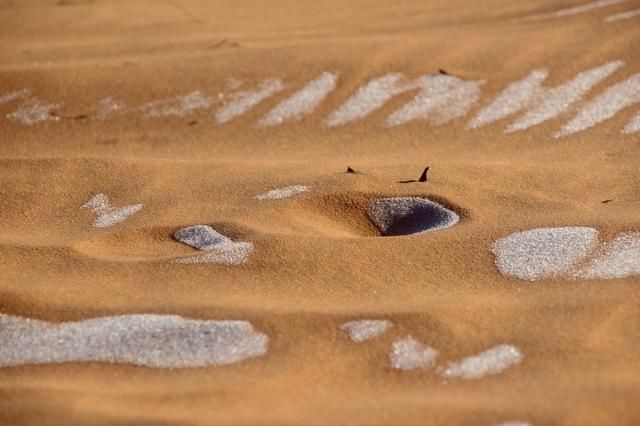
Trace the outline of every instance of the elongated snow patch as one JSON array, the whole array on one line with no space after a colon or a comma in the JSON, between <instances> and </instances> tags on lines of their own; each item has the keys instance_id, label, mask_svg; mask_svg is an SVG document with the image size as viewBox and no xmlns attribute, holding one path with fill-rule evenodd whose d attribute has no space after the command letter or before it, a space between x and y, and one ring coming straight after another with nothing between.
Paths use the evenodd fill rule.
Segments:
<instances>
[{"instance_id":1,"label":"elongated snow patch","mask_svg":"<svg viewBox=\"0 0 640 426\"><path fill-rule=\"evenodd\" d=\"M557 228L540 228L512 234L495 242L491 248L496 258L496 264L501 273L505 275L528 280L534 280L568 274L572 270L575 264L594 249L597 243L598 231L588 227L561 227Z\"/></svg>"},{"instance_id":2,"label":"elongated snow patch","mask_svg":"<svg viewBox=\"0 0 640 426\"><path fill-rule=\"evenodd\" d=\"M640 72L610 87L603 93L582 107L573 119L564 125L561 130L554 134L555 137L561 137L581 131L585 130L613 117L621 110L635 104L640 103Z\"/></svg>"},{"instance_id":3,"label":"elongated snow patch","mask_svg":"<svg viewBox=\"0 0 640 426\"><path fill-rule=\"evenodd\" d=\"M270 111L258 122L258 126L264 126L266 127L279 125L288 120L297 120L314 111L317 106L325 99L327 95L335 89L337 80L337 74L325 72L310 82L300 90L280 103Z\"/></svg>"},{"instance_id":4,"label":"elongated snow patch","mask_svg":"<svg viewBox=\"0 0 640 426\"><path fill-rule=\"evenodd\" d=\"M409 102L388 116L385 122L385 126L392 127L404 124L417 119L426 119L437 125L446 123L456 118L464 116L480 98L481 87L486 81L467 81L450 75L426 75L417 79L414 84L419 90L418 94Z\"/></svg>"},{"instance_id":5,"label":"elongated snow patch","mask_svg":"<svg viewBox=\"0 0 640 426\"><path fill-rule=\"evenodd\" d=\"M60 118L52 113L63 104L59 103L48 103L37 98L33 97L26 100L18 106L16 110L8 114L7 113L7 118L28 125L32 125L40 122L55 121L61 120Z\"/></svg>"},{"instance_id":6,"label":"elongated snow patch","mask_svg":"<svg viewBox=\"0 0 640 426\"><path fill-rule=\"evenodd\" d=\"M94 362L125 363L148 367L163 368L180 368L199 367L229 364L264 355L267 350L268 338L265 334L255 331L248 321L207 321L188 319L174 315L159 315L145 314L114 316L57 324L0 314L0 366L14 366L26 364L40 364L70 362Z\"/></svg>"},{"instance_id":7,"label":"elongated snow patch","mask_svg":"<svg viewBox=\"0 0 640 426\"><path fill-rule=\"evenodd\" d=\"M477 379L481 378L487 375L494 375L502 372L510 367L520 363L524 357L521 351L516 346L503 344L494 347L476 355L468 357L456 362L449 363L446 367L438 369L438 373L441 377L448 378Z\"/></svg>"},{"instance_id":8,"label":"elongated snow patch","mask_svg":"<svg viewBox=\"0 0 640 426\"><path fill-rule=\"evenodd\" d=\"M636 9L629 11L620 13L608 16L604 18L604 22L608 23L632 18L640 16L640 9Z\"/></svg>"},{"instance_id":9,"label":"elongated snow patch","mask_svg":"<svg viewBox=\"0 0 640 426\"><path fill-rule=\"evenodd\" d=\"M638 113L626 124L623 130L623 133L629 134L633 133L640 132L640 113Z\"/></svg>"},{"instance_id":10,"label":"elongated snow patch","mask_svg":"<svg viewBox=\"0 0 640 426\"><path fill-rule=\"evenodd\" d=\"M625 2L628 0L599 0L567 8L560 9L552 12L531 16L524 20L537 20L570 16L588 12L594 10Z\"/></svg>"},{"instance_id":11,"label":"elongated snow patch","mask_svg":"<svg viewBox=\"0 0 640 426\"><path fill-rule=\"evenodd\" d=\"M571 80L561 85L551 89L545 89L543 94L539 94L539 102L520 118L506 128L505 132L509 133L530 128L546 121L554 118L567 111L574 103L578 101L597 84L605 79L625 64L621 61L613 61L580 73Z\"/></svg>"},{"instance_id":12,"label":"elongated snow patch","mask_svg":"<svg viewBox=\"0 0 640 426\"><path fill-rule=\"evenodd\" d=\"M257 90L249 91L242 91L232 94L229 102L216 112L215 119L218 124L223 124L245 113L264 100L281 91L284 87L282 80L275 78L271 78L263 81Z\"/></svg>"},{"instance_id":13,"label":"elongated snow patch","mask_svg":"<svg viewBox=\"0 0 640 426\"><path fill-rule=\"evenodd\" d=\"M402 370L427 369L432 368L435 364L436 359L440 353L435 349L419 342L411 336L406 337L396 340L393 342L389 356L390 360L390 364L392 368Z\"/></svg>"},{"instance_id":14,"label":"elongated snow patch","mask_svg":"<svg viewBox=\"0 0 640 426\"><path fill-rule=\"evenodd\" d=\"M245 263L248 259L250 254L253 250L253 244L248 242L234 242L229 238L219 233L207 225L197 225L178 230L174 234L174 238L178 241L197 249L207 251L206 254L199 255L175 259L175 263L186 264L206 264L239 265Z\"/></svg>"},{"instance_id":15,"label":"elongated snow patch","mask_svg":"<svg viewBox=\"0 0 640 426\"><path fill-rule=\"evenodd\" d=\"M108 198L105 194L99 193L90 199L88 202L81 206L81 208L87 208L93 211L96 216L93 226L101 228L104 227L110 227L125 220L130 216L136 213L142 209L142 204L136 204L118 208L110 206Z\"/></svg>"},{"instance_id":16,"label":"elongated snow patch","mask_svg":"<svg viewBox=\"0 0 640 426\"><path fill-rule=\"evenodd\" d=\"M350 321L342 324L341 328L348 333L349 337L353 342L360 343L378 336L384 334L388 329L392 327L392 323L387 320L358 320L354 321Z\"/></svg>"},{"instance_id":17,"label":"elongated snow patch","mask_svg":"<svg viewBox=\"0 0 640 426\"><path fill-rule=\"evenodd\" d=\"M492 103L480 110L474 118L468 124L467 128L477 128L501 119L520 111L529 106L534 102L539 95L542 89L542 82L548 77L548 71L545 69L538 69L530 72L524 79L509 85L500 93Z\"/></svg>"},{"instance_id":18,"label":"elongated snow patch","mask_svg":"<svg viewBox=\"0 0 640 426\"><path fill-rule=\"evenodd\" d=\"M23 89L21 90L12 91L0 96L0 105L10 102L17 99L22 98L30 94L30 90L26 89Z\"/></svg>"},{"instance_id":19,"label":"elongated snow patch","mask_svg":"<svg viewBox=\"0 0 640 426\"><path fill-rule=\"evenodd\" d=\"M326 121L327 126L332 127L346 124L352 121L365 117L377 109L381 107L389 100L395 96L411 88L409 84L401 84L404 75L398 73L391 73L372 80L363 87L359 88L357 92L351 97L346 102L330 115Z\"/></svg>"},{"instance_id":20,"label":"elongated snow patch","mask_svg":"<svg viewBox=\"0 0 640 426\"><path fill-rule=\"evenodd\" d=\"M124 101L117 100L112 97L105 97L99 101L96 115L99 120L105 120L111 116L112 114L121 113L125 110L125 105Z\"/></svg>"},{"instance_id":21,"label":"elongated snow patch","mask_svg":"<svg viewBox=\"0 0 640 426\"><path fill-rule=\"evenodd\" d=\"M407 235L443 229L453 226L459 221L459 216L454 212L433 201L424 198L412 197L395 197L372 200L367 209L367 214L378 228L383 236L392 236Z\"/></svg>"},{"instance_id":22,"label":"elongated snow patch","mask_svg":"<svg viewBox=\"0 0 640 426\"><path fill-rule=\"evenodd\" d=\"M254 198L258 200L279 199L291 197L301 193L309 191L309 187L302 185L294 185L292 186L275 189L259 195Z\"/></svg>"},{"instance_id":23,"label":"elongated snow patch","mask_svg":"<svg viewBox=\"0 0 640 426\"><path fill-rule=\"evenodd\" d=\"M183 117L191 114L196 110L209 108L213 103L213 97L206 96L199 91L194 91L185 95L181 95L168 99L149 102L140 107L144 114L144 117L163 117L172 116Z\"/></svg>"}]
</instances>

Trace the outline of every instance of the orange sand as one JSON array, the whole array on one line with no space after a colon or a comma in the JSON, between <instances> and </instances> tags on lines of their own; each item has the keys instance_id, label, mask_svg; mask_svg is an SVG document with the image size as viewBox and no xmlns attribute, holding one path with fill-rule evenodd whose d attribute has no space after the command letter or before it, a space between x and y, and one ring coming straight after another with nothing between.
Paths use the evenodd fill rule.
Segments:
<instances>
[{"instance_id":1,"label":"orange sand","mask_svg":"<svg viewBox=\"0 0 640 426\"><path fill-rule=\"evenodd\" d=\"M414 95L403 93L363 120L330 130L320 123L370 78L396 71L413 77L442 68L467 79L486 79L481 105L534 68L549 67L548 86L559 85L581 71L620 58L627 65L604 86L640 71L638 19L604 25L603 17L639 6L638 0L562 19L522 22L516 19L580 2L486 0L406 1L359 0L314 2L297 0L185 1L22 0L0 2L0 94L28 87L41 99L64 102L60 115L92 114L98 101L108 95L134 105L199 90L216 95L230 76L255 84L267 76L281 77L288 87L274 98L279 101L324 71L340 72L337 90L305 119L269 129L252 126L276 101L266 101L227 125L215 126L211 108L183 118L144 119L137 113L106 120L69 120L26 126L4 119L16 103L0 106L0 312L52 321L65 321L126 313L165 313L205 319L247 319L271 338L266 356L226 367L166 370L120 365L70 363L0 369L0 424L335 425L489 425L508 420L523 420L535 425L630 425L640 423L640 279L520 281L500 276L489 248L493 241L512 232L543 226L594 226L608 239L620 231L640 228L640 137L619 132L640 108L629 108L592 129L556 141L551 136L571 114L515 134L502 133L509 119L474 130L464 129L471 115L439 127L419 121L388 130L378 124ZM473 381L441 379L431 371L398 372L389 368L388 353L392 340L409 334L441 351L441 360L459 359L500 343L516 344L526 355L523 363L499 375ZM410 237L378 238L363 209L370 198L397 195L425 195L455 209L463 218L454 228ZM175 265L167 260L193 251L170 238L175 229L203 222L236 240L255 243L249 263L243 266ZM97 192L107 193L115 206L144 203L144 210L110 229L91 228L93 215L79 207ZM389 319L396 325L385 335L361 344L351 343L339 326L346 320L365 318ZM255 195L293 184L309 185L312 191L287 200L257 201ZM417 178L425 165L432 166L428 184L399 184L400 180ZM343 174L348 164L364 174Z\"/></svg>"}]
</instances>

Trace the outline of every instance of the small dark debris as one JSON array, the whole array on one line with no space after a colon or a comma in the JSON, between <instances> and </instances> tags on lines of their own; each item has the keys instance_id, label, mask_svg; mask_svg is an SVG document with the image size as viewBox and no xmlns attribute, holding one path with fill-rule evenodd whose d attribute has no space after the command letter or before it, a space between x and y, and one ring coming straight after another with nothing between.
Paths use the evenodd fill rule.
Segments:
<instances>
[{"instance_id":1,"label":"small dark debris","mask_svg":"<svg viewBox=\"0 0 640 426\"><path fill-rule=\"evenodd\" d=\"M439 74L444 75L450 75L447 71L441 68L441 69L438 70Z\"/></svg>"},{"instance_id":2,"label":"small dark debris","mask_svg":"<svg viewBox=\"0 0 640 426\"><path fill-rule=\"evenodd\" d=\"M426 182L428 178L428 174L429 168L428 165L424 170L422 174L418 180L413 179L400 181L398 182L404 184L409 183Z\"/></svg>"},{"instance_id":3,"label":"small dark debris","mask_svg":"<svg viewBox=\"0 0 640 426\"><path fill-rule=\"evenodd\" d=\"M199 122L196 120L191 120L193 121L189 121L188 124L190 126L196 125Z\"/></svg>"},{"instance_id":4,"label":"small dark debris","mask_svg":"<svg viewBox=\"0 0 640 426\"><path fill-rule=\"evenodd\" d=\"M354 169L349 166L348 165L346 173L356 174L354 173L356 173Z\"/></svg>"},{"instance_id":5,"label":"small dark debris","mask_svg":"<svg viewBox=\"0 0 640 426\"><path fill-rule=\"evenodd\" d=\"M426 182L427 180L427 176L429 169L428 165L424 170L418 181L419 182Z\"/></svg>"},{"instance_id":6,"label":"small dark debris","mask_svg":"<svg viewBox=\"0 0 640 426\"><path fill-rule=\"evenodd\" d=\"M226 38L216 43L210 44L212 45L207 46L207 49L216 49L226 47L235 48L239 47L239 43L238 42L230 41L230 40Z\"/></svg>"},{"instance_id":7,"label":"small dark debris","mask_svg":"<svg viewBox=\"0 0 640 426\"><path fill-rule=\"evenodd\" d=\"M608 199L603 201L600 203L604 204L608 203L614 200L612 199Z\"/></svg>"},{"instance_id":8,"label":"small dark debris","mask_svg":"<svg viewBox=\"0 0 640 426\"><path fill-rule=\"evenodd\" d=\"M63 119L80 120L87 119L90 117L86 114L80 114L71 116L67 116L61 115L54 111L50 111L52 112L49 112L49 115Z\"/></svg>"}]
</instances>

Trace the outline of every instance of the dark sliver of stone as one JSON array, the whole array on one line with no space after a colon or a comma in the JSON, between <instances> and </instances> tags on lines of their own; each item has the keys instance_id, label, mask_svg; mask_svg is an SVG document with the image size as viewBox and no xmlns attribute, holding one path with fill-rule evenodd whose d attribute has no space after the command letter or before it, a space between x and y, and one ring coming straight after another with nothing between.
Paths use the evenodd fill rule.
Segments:
<instances>
[{"instance_id":1,"label":"dark sliver of stone","mask_svg":"<svg viewBox=\"0 0 640 426\"><path fill-rule=\"evenodd\" d=\"M408 183L415 183L419 182L422 183L427 181L428 180L428 176L429 166L427 166L423 171L421 175L418 180L412 179L399 181L399 183L407 184Z\"/></svg>"},{"instance_id":2,"label":"dark sliver of stone","mask_svg":"<svg viewBox=\"0 0 640 426\"><path fill-rule=\"evenodd\" d=\"M427 176L429 169L429 167L426 167L423 172L422 174L418 180L418 182L426 182L427 180Z\"/></svg>"}]
</instances>

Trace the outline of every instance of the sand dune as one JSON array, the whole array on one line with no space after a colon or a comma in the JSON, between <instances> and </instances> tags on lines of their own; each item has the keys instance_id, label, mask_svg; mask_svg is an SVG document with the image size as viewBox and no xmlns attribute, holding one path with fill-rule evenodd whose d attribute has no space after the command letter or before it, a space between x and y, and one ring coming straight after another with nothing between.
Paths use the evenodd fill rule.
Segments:
<instances>
[{"instance_id":1,"label":"sand dune","mask_svg":"<svg viewBox=\"0 0 640 426\"><path fill-rule=\"evenodd\" d=\"M640 56L637 0L427 1L350 0L317 2L284 0L199 1L26 0L0 3L0 420L0 424L431 425L634 425L639 417L639 207ZM417 179L428 165L428 179Z\"/></svg>"}]
</instances>

